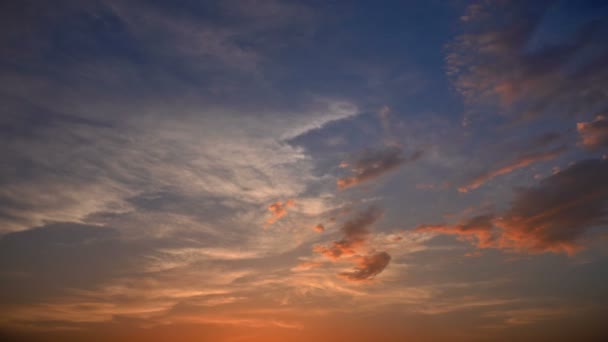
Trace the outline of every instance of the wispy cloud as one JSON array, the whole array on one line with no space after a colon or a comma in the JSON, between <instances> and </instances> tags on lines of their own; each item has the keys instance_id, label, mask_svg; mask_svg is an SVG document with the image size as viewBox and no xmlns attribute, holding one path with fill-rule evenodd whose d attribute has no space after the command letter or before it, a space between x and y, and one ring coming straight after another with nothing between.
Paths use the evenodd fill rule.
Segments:
<instances>
[{"instance_id":1,"label":"wispy cloud","mask_svg":"<svg viewBox=\"0 0 608 342\"><path fill-rule=\"evenodd\" d=\"M362 183L370 181L396 169L404 163L418 160L422 155L421 151L416 152L407 158L403 156L403 150L399 147L393 146L389 146L381 149L365 151L360 157L352 161L345 161L341 163L341 167L350 169L352 176L341 177L337 181L337 185L339 189L344 189L355 186Z\"/></svg>"},{"instance_id":2,"label":"wispy cloud","mask_svg":"<svg viewBox=\"0 0 608 342\"><path fill-rule=\"evenodd\" d=\"M479 188L480 186L496 177L507 174L535 163L551 160L563 153L566 149L565 147L561 147L547 152L542 152L523 154L507 164L498 168L490 170L477 176L466 184L457 189L461 192L467 192Z\"/></svg>"},{"instance_id":3,"label":"wispy cloud","mask_svg":"<svg viewBox=\"0 0 608 342\"><path fill-rule=\"evenodd\" d=\"M589 122L581 122L577 123L577 129L581 139L581 145L585 148L592 150L596 150L602 148L608 147L608 118L603 115L597 115L595 119Z\"/></svg>"},{"instance_id":4,"label":"wispy cloud","mask_svg":"<svg viewBox=\"0 0 608 342\"><path fill-rule=\"evenodd\" d=\"M464 97L468 104L481 107L469 108L480 112L489 106L519 118L529 118L547 115L554 116L564 114L582 114L605 109L607 103L602 94L608 80L608 65L605 61L608 51L605 45L599 42L606 33L606 26L602 19L592 15L580 16L569 22L568 29L564 29L559 40L547 33L562 27L565 18L557 14L569 10L570 3L553 4L549 2L479 2L470 5L468 14L462 18L466 32L449 45L450 52L447 57L448 69L456 88Z\"/></svg>"}]
</instances>

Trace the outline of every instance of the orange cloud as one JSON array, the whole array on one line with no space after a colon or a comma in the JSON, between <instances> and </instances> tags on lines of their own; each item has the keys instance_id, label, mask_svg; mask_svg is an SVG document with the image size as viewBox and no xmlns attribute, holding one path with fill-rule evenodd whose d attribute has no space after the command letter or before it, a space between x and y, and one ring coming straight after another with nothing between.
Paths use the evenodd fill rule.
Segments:
<instances>
[{"instance_id":1,"label":"orange cloud","mask_svg":"<svg viewBox=\"0 0 608 342\"><path fill-rule=\"evenodd\" d=\"M268 206L268 209L271 213L271 217L266 221L269 225L274 223L287 214L287 209L295 204L295 201L292 199L290 199L285 202L278 201Z\"/></svg>"},{"instance_id":2,"label":"orange cloud","mask_svg":"<svg viewBox=\"0 0 608 342\"><path fill-rule=\"evenodd\" d=\"M593 121L589 122L581 122L577 123L577 129L581 137L581 141L580 144L584 147L590 150L595 150L602 147L608 147L608 117L602 115L598 115Z\"/></svg>"},{"instance_id":3,"label":"orange cloud","mask_svg":"<svg viewBox=\"0 0 608 342\"><path fill-rule=\"evenodd\" d=\"M608 161L594 159L579 162L545 179L536 187L522 190L517 193L511 209L494 222L503 229L503 233L500 244L502 248L510 248L535 252L564 252L568 254L573 254L582 248L579 242L580 238L592 227L606 224L608 199Z\"/></svg>"},{"instance_id":4,"label":"orange cloud","mask_svg":"<svg viewBox=\"0 0 608 342\"><path fill-rule=\"evenodd\" d=\"M370 255L357 257L355 263L355 270L351 272L344 272L338 275L349 281L358 282L368 280L373 278L384 270L391 260L391 256L385 252L381 252Z\"/></svg>"},{"instance_id":5,"label":"orange cloud","mask_svg":"<svg viewBox=\"0 0 608 342\"><path fill-rule=\"evenodd\" d=\"M506 165L501 167L484 173L476 177L465 185L457 189L461 192L468 192L478 188L485 183L498 176L510 173L518 169L523 168L537 162L546 161L553 159L565 151L566 147L561 147L551 151L525 154L517 158Z\"/></svg>"},{"instance_id":6,"label":"orange cloud","mask_svg":"<svg viewBox=\"0 0 608 342\"><path fill-rule=\"evenodd\" d=\"M370 235L369 227L382 217L383 211L373 206L360 213L355 218L344 223L340 230L344 235L341 240L332 242L329 246L318 245L314 247L314 251L321 254L327 258L335 261L347 256L355 256L347 261L355 263L355 271L340 273L339 276L350 281L362 281L373 277L383 271L390 261L390 256L387 252L382 252L370 255L360 255L362 246L363 248Z\"/></svg>"},{"instance_id":7,"label":"orange cloud","mask_svg":"<svg viewBox=\"0 0 608 342\"><path fill-rule=\"evenodd\" d=\"M315 230L317 232L321 233L325 231L325 229L324 225L319 223L320 224L317 224L314 228L313 226L313 230Z\"/></svg>"},{"instance_id":8,"label":"orange cloud","mask_svg":"<svg viewBox=\"0 0 608 342\"><path fill-rule=\"evenodd\" d=\"M314 251L321 254L326 257L333 260L337 260L343 256L353 255L356 253L356 249L363 245L364 241L360 240L346 241L342 240L340 241L335 241L329 246L323 246L319 245L314 247Z\"/></svg>"},{"instance_id":9,"label":"orange cloud","mask_svg":"<svg viewBox=\"0 0 608 342\"><path fill-rule=\"evenodd\" d=\"M354 219L345 222L341 228L341 232L345 235L341 240L332 242L331 246L315 246L314 251L319 253L333 260L337 260L344 255L355 255L357 248L363 246L370 233L368 228L379 219L383 215L383 211L373 206L362 212Z\"/></svg>"},{"instance_id":10,"label":"orange cloud","mask_svg":"<svg viewBox=\"0 0 608 342\"><path fill-rule=\"evenodd\" d=\"M314 262L310 261L308 262L303 262L292 268L291 270L295 272L302 271L304 271L321 266L324 263L318 262Z\"/></svg>"},{"instance_id":11,"label":"orange cloud","mask_svg":"<svg viewBox=\"0 0 608 342\"><path fill-rule=\"evenodd\" d=\"M422 232L431 232L450 235L456 235L460 238L474 244L480 248L486 248L495 246L496 238L493 230L494 226L492 222L494 218L493 215L480 215L453 225L426 225L420 226L415 230Z\"/></svg>"},{"instance_id":12,"label":"orange cloud","mask_svg":"<svg viewBox=\"0 0 608 342\"><path fill-rule=\"evenodd\" d=\"M417 151L408 158L404 158L402 149L395 146L390 146L380 150L370 151L365 152L360 158L351 163L343 161L340 165L343 169L350 167L351 176L344 177L337 180L337 185L339 189L345 189L379 177L390 171L395 169L406 162L414 161L420 158L422 154L422 151Z\"/></svg>"},{"instance_id":13,"label":"orange cloud","mask_svg":"<svg viewBox=\"0 0 608 342\"><path fill-rule=\"evenodd\" d=\"M606 225L608 217L608 160L600 159L592 159L579 162L542 180L538 186L518 190L510 208L500 216L490 215L478 216L455 225L420 225L417 230L457 236L476 245L480 248L495 248L519 252L540 253L547 252L573 254L583 248L579 241L591 228Z\"/></svg>"}]
</instances>

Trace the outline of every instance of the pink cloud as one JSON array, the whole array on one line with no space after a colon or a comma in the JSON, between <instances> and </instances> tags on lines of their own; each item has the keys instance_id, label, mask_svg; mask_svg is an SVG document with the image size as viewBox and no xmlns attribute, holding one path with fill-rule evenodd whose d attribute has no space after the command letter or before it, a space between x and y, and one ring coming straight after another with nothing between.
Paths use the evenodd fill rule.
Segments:
<instances>
[{"instance_id":1,"label":"pink cloud","mask_svg":"<svg viewBox=\"0 0 608 342\"><path fill-rule=\"evenodd\" d=\"M531 153L522 155L505 165L495 169L490 170L479 175L458 189L461 192L468 192L478 188L487 182L496 177L507 174L535 163L554 159L566 150L564 147L561 147L547 152Z\"/></svg>"},{"instance_id":2,"label":"pink cloud","mask_svg":"<svg viewBox=\"0 0 608 342\"><path fill-rule=\"evenodd\" d=\"M315 231L321 233L325 231L325 229L324 225L320 223L313 227L314 232Z\"/></svg>"},{"instance_id":3,"label":"pink cloud","mask_svg":"<svg viewBox=\"0 0 608 342\"><path fill-rule=\"evenodd\" d=\"M590 150L595 150L604 147L604 148L608 147L608 117L602 115L598 115L593 121L589 122L581 122L577 123L577 130L580 135L581 139L580 144L584 147Z\"/></svg>"},{"instance_id":4,"label":"pink cloud","mask_svg":"<svg viewBox=\"0 0 608 342\"><path fill-rule=\"evenodd\" d=\"M287 209L295 204L295 202L292 198L284 202L278 201L268 206L268 210L270 211L271 215L272 216L267 219L267 224L273 224L281 218L287 214Z\"/></svg>"},{"instance_id":5,"label":"pink cloud","mask_svg":"<svg viewBox=\"0 0 608 342\"><path fill-rule=\"evenodd\" d=\"M439 234L454 235L480 248L496 248L515 252L542 253L547 252L573 254L585 247L580 240L594 227L605 226L608 222L608 160L600 159L592 159L578 162L563 170L547 177L536 186L517 190L515 197L510 208L500 215L483 215L474 217L456 224L423 225L418 227L418 231L431 232Z\"/></svg>"},{"instance_id":6,"label":"pink cloud","mask_svg":"<svg viewBox=\"0 0 608 342\"><path fill-rule=\"evenodd\" d=\"M391 256L385 252L380 252L374 254L363 256L357 256L355 259L355 269L350 272L344 272L338 275L349 281L358 282L365 281L373 278L385 269L391 260Z\"/></svg>"}]
</instances>

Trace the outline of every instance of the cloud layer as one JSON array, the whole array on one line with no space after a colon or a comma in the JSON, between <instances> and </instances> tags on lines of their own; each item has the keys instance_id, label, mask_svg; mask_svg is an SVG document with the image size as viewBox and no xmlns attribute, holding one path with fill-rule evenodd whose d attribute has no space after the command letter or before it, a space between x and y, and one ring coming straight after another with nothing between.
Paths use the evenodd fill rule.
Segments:
<instances>
[{"instance_id":1,"label":"cloud layer","mask_svg":"<svg viewBox=\"0 0 608 342\"><path fill-rule=\"evenodd\" d=\"M579 162L542 180L538 186L516 190L515 197L509 209L499 215L485 215L477 216L454 225L421 225L416 230L457 236L472 243L480 248L496 248L520 252L539 253L548 252L573 254L582 248L581 238L592 229L608 226L608 161L592 159Z\"/></svg>"},{"instance_id":2,"label":"cloud layer","mask_svg":"<svg viewBox=\"0 0 608 342\"><path fill-rule=\"evenodd\" d=\"M451 52L447 57L449 73L453 78L455 86L469 104L482 107L490 105L519 118L530 118L542 116L579 115L605 110L607 104L604 90L608 82L608 64L606 60L608 47L600 42L607 32L606 18L599 13L581 13L576 3L541 1L533 3L522 1L499 2L480 2L472 4L467 15L462 18L466 31L450 47ZM577 13L568 19L560 13L569 12ZM548 33L562 30L561 35L555 36Z\"/></svg>"},{"instance_id":3,"label":"cloud layer","mask_svg":"<svg viewBox=\"0 0 608 342\"><path fill-rule=\"evenodd\" d=\"M377 178L391 171L396 169L404 163L414 161L421 157L422 152L416 152L406 159L403 155L403 150L395 146L389 146L381 149L365 151L360 157L351 162L343 162L340 167L347 168L351 171L352 175L337 179L337 185L339 189L346 189Z\"/></svg>"}]
</instances>

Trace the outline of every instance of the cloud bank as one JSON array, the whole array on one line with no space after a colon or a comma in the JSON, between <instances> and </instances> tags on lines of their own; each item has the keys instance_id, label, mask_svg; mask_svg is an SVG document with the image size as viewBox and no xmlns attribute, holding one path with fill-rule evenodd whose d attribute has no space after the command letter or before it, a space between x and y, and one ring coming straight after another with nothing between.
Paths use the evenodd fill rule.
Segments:
<instances>
[{"instance_id":1,"label":"cloud bank","mask_svg":"<svg viewBox=\"0 0 608 342\"><path fill-rule=\"evenodd\" d=\"M546 178L534 187L518 189L509 209L499 215L490 214L477 216L454 225L420 225L416 230L457 236L461 239L468 241L480 248L495 248L518 252L539 253L547 252L573 254L582 248L581 240L592 228L608 227L608 160L589 159L579 162Z\"/></svg>"}]
</instances>

